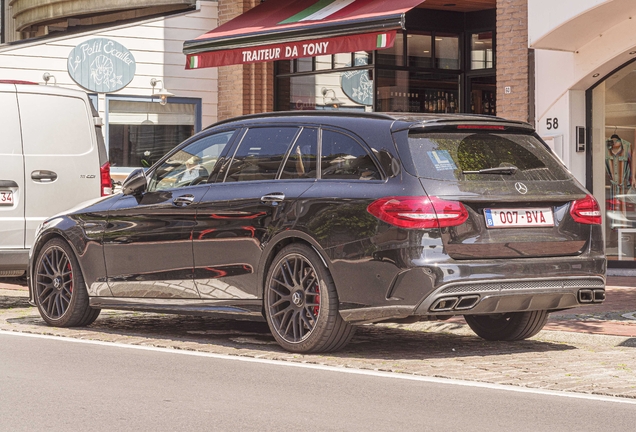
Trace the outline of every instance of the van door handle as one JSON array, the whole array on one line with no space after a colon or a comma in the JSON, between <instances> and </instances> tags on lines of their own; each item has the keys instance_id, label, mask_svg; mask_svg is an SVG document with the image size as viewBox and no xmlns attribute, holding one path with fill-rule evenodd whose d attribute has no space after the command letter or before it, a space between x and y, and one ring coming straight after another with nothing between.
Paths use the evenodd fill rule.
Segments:
<instances>
[{"instance_id":1,"label":"van door handle","mask_svg":"<svg viewBox=\"0 0 636 432\"><path fill-rule=\"evenodd\" d=\"M261 197L261 202L266 203L278 204L278 203L282 202L285 198L285 194L276 192L277 193L272 193L265 195Z\"/></svg>"},{"instance_id":2,"label":"van door handle","mask_svg":"<svg viewBox=\"0 0 636 432\"><path fill-rule=\"evenodd\" d=\"M0 187L5 187L9 188L13 187L14 188L18 188L18 184L14 181L8 180L0 180Z\"/></svg>"},{"instance_id":3,"label":"van door handle","mask_svg":"<svg viewBox=\"0 0 636 432\"><path fill-rule=\"evenodd\" d=\"M194 195L188 194L174 198L173 201L173 205L177 206L178 207L184 207L189 205L193 203L195 198Z\"/></svg>"},{"instance_id":4,"label":"van door handle","mask_svg":"<svg viewBox=\"0 0 636 432\"><path fill-rule=\"evenodd\" d=\"M31 173L31 177L34 181L38 182L42 182L42 183L55 181L57 178L57 174L54 172L46 170L36 170Z\"/></svg>"}]
</instances>

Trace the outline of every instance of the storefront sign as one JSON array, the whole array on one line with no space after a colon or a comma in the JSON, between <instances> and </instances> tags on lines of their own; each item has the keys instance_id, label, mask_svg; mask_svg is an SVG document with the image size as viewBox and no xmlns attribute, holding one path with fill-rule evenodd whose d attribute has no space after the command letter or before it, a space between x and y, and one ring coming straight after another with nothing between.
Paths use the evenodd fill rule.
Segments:
<instances>
[{"instance_id":1,"label":"storefront sign","mask_svg":"<svg viewBox=\"0 0 636 432\"><path fill-rule=\"evenodd\" d=\"M341 87L344 93L353 101L362 105L373 105L373 82L369 79L369 70L360 70L356 71L350 71L342 73L341 82ZM368 63L367 59L363 58L356 58L355 66L360 66L367 65Z\"/></svg>"},{"instance_id":2,"label":"storefront sign","mask_svg":"<svg viewBox=\"0 0 636 432\"><path fill-rule=\"evenodd\" d=\"M215 67L236 64L245 64L283 60L334 54L346 52L365 51L370 51L392 47L395 41L396 31L363 34L295 42L267 45L259 47L212 51L196 54L189 54L187 58L186 69L194 69L208 67Z\"/></svg>"},{"instance_id":3,"label":"storefront sign","mask_svg":"<svg viewBox=\"0 0 636 432\"><path fill-rule=\"evenodd\" d=\"M68 71L71 77L78 85L90 91L100 93L108 93L120 90L127 86L133 79L136 69L136 62L131 52L122 45L112 40L104 38L95 38L80 44L72 50L68 58Z\"/></svg>"}]
</instances>

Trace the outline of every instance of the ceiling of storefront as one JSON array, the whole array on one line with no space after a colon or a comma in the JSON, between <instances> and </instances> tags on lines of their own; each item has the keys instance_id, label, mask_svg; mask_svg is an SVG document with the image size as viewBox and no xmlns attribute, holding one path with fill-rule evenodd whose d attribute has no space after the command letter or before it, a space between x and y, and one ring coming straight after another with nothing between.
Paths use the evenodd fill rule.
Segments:
<instances>
[{"instance_id":1,"label":"ceiling of storefront","mask_svg":"<svg viewBox=\"0 0 636 432\"><path fill-rule=\"evenodd\" d=\"M627 127L636 128L636 64L632 63L608 78L605 83L606 95L606 125L610 126Z\"/></svg>"},{"instance_id":2,"label":"ceiling of storefront","mask_svg":"<svg viewBox=\"0 0 636 432\"><path fill-rule=\"evenodd\" d=\"M417 8L454 11L461 12L471 12L496 8L496 0L426 0Z\"/></svg>"}]
</instances>

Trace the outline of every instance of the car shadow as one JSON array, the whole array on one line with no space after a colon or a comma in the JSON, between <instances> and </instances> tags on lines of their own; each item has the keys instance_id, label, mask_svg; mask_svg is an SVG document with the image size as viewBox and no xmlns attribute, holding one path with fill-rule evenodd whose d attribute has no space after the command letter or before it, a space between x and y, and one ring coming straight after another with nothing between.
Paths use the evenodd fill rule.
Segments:
<instances>
[{"instance_id":1,"label":"car shadow","mask_svg":"<svg viewBox=\"0 0 636 432\"><path fill-rule=\"evenodd\" d=\"M123 336L132 343L138 343L131 338L151 339L154 346L184 347L198 351L212 351L205 345L214 345L248 351L266 352L273 358L283 358L292 355L279 347L265 322L195 316L149 314L144 313L107 311L103 313L91 326L70 330L79 333L91 332L90 338L102 340L121 340ZM459 323L444 324L446 331L424 331L415 325L366 325L358 327L355 335L347 346L339 352L324 354L331 358L389 360L421 360L443 358L456 358L472 356L500 356L521 353L540 353L573 350L578 348L566 344L532 340L509 342L490 342L473 335L454 334L447 331L455 331L464 327ZM48 327L39 316L7 319L9 322ZM100 337L92 332L105 335Z\"/></svg>"}]
</instances>

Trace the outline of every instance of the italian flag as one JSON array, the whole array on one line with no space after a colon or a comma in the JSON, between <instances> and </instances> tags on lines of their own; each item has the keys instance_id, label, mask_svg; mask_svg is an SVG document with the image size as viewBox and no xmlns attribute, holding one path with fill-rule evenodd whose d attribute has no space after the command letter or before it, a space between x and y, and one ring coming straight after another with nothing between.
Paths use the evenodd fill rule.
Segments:
<instances>
[{"instance_id":1,"label":"italian flag","mask_svg":"<svg viewBox=\"0 0 636 432\"><path fill-rule=\"evenodd\" d=\"M379 34L377 37L377 42L376 47L379 48L386 48L387 46L388 41L387 34Z\"/></svg>"},{"instance_id":2,"label":"italian flag","mask_svg":"<svg viewBox=\"0 0 636 432\"><path fill-rule=\"evenodd\" d=\"M191 69L195 69L199 67L199 57L196 55L192 55L189 60L189 68Z\"/></svg>"},{"instance_id":3,"label":"italian flag","mask_svg":"<svg viewBox=\"0 0 636 432\"><path fill-rule=\"evenodd\" d=\"M357 0L319 0L311 6L287 19L278 23L279 24L287 24L305 21L322 20L354 3Z\"/></svg>"}]
</instances>

